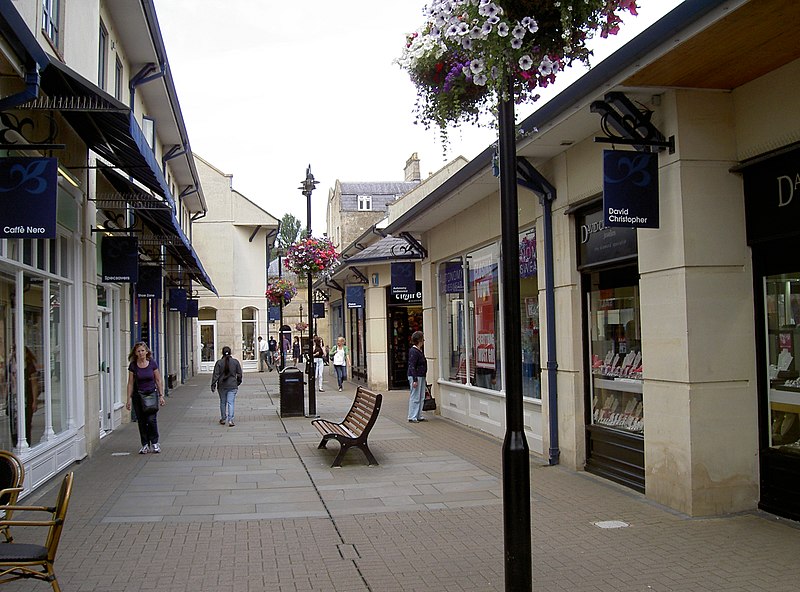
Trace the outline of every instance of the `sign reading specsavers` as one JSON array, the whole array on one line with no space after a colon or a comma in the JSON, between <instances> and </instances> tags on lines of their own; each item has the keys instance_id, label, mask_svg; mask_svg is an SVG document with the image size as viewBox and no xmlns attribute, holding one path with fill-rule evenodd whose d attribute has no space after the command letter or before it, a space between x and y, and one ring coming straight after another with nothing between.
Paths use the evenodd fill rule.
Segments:
<instances>
[{"instance_id":1,"label":"sign reading specsavers","mask_svg":"<svg viewBox=\"0 0 800 592\"><path fill-rule=\"evenodd\" d=\"M56 238L57 186L57 158L0 158L0 238Z\"/></svg>"}]
</instances>

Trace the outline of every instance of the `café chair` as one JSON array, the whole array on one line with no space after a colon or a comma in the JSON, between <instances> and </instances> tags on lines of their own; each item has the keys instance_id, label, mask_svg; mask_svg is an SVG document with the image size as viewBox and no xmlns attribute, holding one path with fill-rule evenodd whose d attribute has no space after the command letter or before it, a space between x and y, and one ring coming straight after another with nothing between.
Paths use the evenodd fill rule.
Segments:
<instances>
[{"instance_id":1,"label":"caf\u00e9 chair","mask_svg":"<svg viewBox=\"0 0 800 592\"><path fill-rule=\"evenodd\" d=\"M54 570L54 563L71 495L74 473L70 472L65 475L58 495L55 506L7 506L3 509L21 513L34 512L45 512L51 514L48 520L0 520L0 526L27 527L47 527L48 531L43 545L23 543L14 543L0 544L0 584L22 579L35 579L50 582L53 592L61 592Z\"/></svg>"},{"instance_id":2,"label":"caf\u00e9 chair","mask_svg":"<svg viewBox=\"0 0 800 592\"><path fill-rule=\"evenodd\" d=\"M24 472L24 468L19 458L11 452L0 449L0 506L12 506L16 504L18 499L19 494L23 491ZM0 531L4 536L7 542L12 542L13 538L8 526L2 526ZM9 520L12 518L12 511L5 511L0 517Z\"/></svg>"}]
</instances>

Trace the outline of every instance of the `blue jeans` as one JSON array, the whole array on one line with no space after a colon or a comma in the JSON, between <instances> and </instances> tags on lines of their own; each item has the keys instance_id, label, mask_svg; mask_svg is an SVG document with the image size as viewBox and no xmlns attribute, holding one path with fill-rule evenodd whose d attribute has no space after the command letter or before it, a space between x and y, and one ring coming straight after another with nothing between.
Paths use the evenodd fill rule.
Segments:
<instances>
[{"instance_id":1,"label":"blue jeans","mask_svg":"<svg viewBox=\"0 0 800 592\"><path fill-rule=\"evenodd\" d=\"M423 401L426 388L426 377L417 377L417 387L413 386L414 377L409 376L410 392L409 404L408 419L420 419L421 417Z\"/></svg>"},{"instance_id":2,"label":"blue jeans","mask_svg":"<svg viewBox=\"0 0 800 592\"><path fill-rule=\"evenodd\" d=\"M347 379L347 365L333 365L337 380L339 388L342 388L343 381Z\"/></svg>"},{"instance_id":3,"label":"blue jeans","mask_svg":"<svg viewBox=\"0 0 800 592\"><path fill-rule=\"evenodd\" d=\"M234 404L235 398L238 392L238 389L233 389L225 391L220 389L218 392L220 400L220 420L234 421Z\"/></svg>"}]
</instances>

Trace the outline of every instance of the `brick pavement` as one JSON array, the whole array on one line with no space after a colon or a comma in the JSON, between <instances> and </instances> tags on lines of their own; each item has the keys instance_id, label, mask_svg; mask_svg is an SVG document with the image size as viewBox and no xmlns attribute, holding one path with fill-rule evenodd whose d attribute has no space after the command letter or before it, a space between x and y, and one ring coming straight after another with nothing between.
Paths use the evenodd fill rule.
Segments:
<instances>
[{"instance_id":1,"label":"brick pavement","mask_svg":"<svg viewBox=\"0 0 800 592\"><path fill-rule=\"evenodd\" d=\"M487 591L504 589L501 484L501 441L436 416L421 424L406 423L406 393L386 392L381 416L371 435L370 446L381 466L367 467L361 451L350 450L341 469L330 469L337 444L318 451L319 437L306 418L279 418L277 376L273 373L247 373L237 399L235 428L217 424L218 398L207 389L207 377L196 377L174 391L159 416L163 454L139 456L136 425L126 425L103 440L93 457L75 466L76 482L56 567L64 591L280 591ZM545 466L540 458L531 457L534 590L546 592L793 592L800 589L800 529L797 524L758 512L708 519L691 519L650 502L641 495L585 473ZM342 393L326 391L317 395L317 412L324 417L342 418L352 400L354 386ZM44 583L25 582L6 585L8 592L49 589ZM51 486L35 492L25 503L51 500L56 493ZM621 521L626 528L599 528L596 522ZM24 542L30 533L17 532L17 539Z\"/></svg>"}]
</instances>

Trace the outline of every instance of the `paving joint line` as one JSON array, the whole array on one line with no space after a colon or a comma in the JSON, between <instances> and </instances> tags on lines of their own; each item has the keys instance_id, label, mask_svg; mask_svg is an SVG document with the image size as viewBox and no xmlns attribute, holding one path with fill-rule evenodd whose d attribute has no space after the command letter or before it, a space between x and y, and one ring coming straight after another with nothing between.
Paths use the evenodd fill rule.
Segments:
<instances>
[{"instance_id":1,"label":"paving joint line","mask_svg":"<svg viewBox=\"0 0 800 592\"><path fill-rule=\"evenodd\" d=\"M356 546L346 542L336 521L325 501L306 463L300 454L296 444L292 436L286 428L285 423L279 413L279 418L296 455L308 477L308 478L322 505L340 541L340 545L337 545L337 549L341 557L345 559L342 550L342 546L352 547L357 557L360 557ZM360 567L355 559L349 558L368 592L372 592L372 589Z\"/></svg>"}]
</instances>

